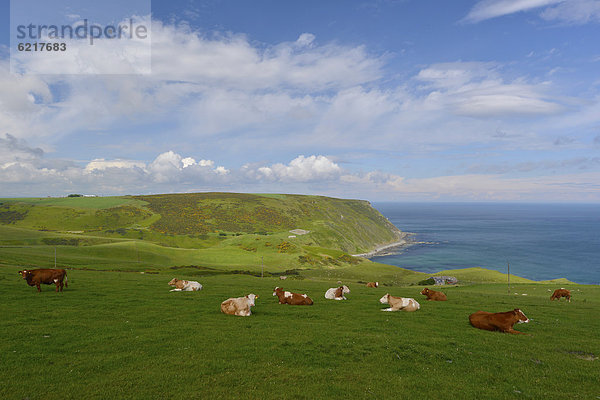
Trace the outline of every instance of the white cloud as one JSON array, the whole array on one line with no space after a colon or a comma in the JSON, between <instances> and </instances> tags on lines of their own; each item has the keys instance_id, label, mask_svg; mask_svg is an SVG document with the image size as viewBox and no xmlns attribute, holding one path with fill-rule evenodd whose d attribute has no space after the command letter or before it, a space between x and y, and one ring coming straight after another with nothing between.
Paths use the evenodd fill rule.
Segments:
<instances>
[{"instance_id":1,"label":"white cloud","mask_svg":"<svg viewBox=\"0 0 600 400\"><path fill-rule=\"evenodd\" d=\"M147 166L144 162L128 160L114 160L96 159L89 162L85 167L85 171L89 172L97 170L101 171L105 170L109 168L127 168L125 169L134 168L139 168L143 169Z\"/></svg>"},{"instance_id":2,"label":"white cloud","mask_svg":"<svg viewBox=\"0 0 600 400\"><path fill-rule=\"evenodd\" d=\"M425 178L408 179L397 175L378 172L370 172L362 175L344 175L341 180L346 184L357 186L365 193L375 193L386 198L408 200L413 199L430 200L443 199L489 201L540 201L540 199L567 202L571 201L576 202L597 201L600 196L600 172L587 172L571 174L551 175L523 178L513 178L498 174L475 174L440 176Z\"/></svg>"},{"instance_id":3,"label":"white cloud","mask_svg":"<svg viewBox=\"0 0 600 400\"><path fill-rule=\"evenodd\" d=\"M451 110L456 114L480 117L511 115L535 115L554 114L563 110L563 106L546 94L548 88L546 83L536 84L527 83L524 79L517 79L511 82L505 82L497 70L497 66L487 63L465 63L457 62L432 65L418 73L416 79L427 83L432 90L428 96L427 101L432 104Z\"/></svg>"},{"instance_id":4,"label":"white cloud","mask_svg":"<svg viewBox=\"0 0 600 400\"><path fill-rule=\"evenodd\" d=\"M367 198L416 200L453 199L457 200L534 201L542 198L557 201L598 201L600 197L600 172L586 171L523 178L506 176L506 165L500 173L489 173L496 168L490 165L486 173L471 173L464 175L443 175L424 178L411 178L379 171L360 173L345 170L330 158L322 155L298 156L287 164L277 163L266 166L247 166L232 171L222 166L215 167L212 160L191 163L193 159L170 151L158 155L153 162L145 165L139 161L125 160L93 160L83 167L68 162L45 165L43 158L39 153L29 159L8 161L6 156L0 166L0 189L4 196L30 196L63 195L73 192L104 194L130 194L156 192L226 190L232 188L247 188L251 191L273 191L273 183L277 184L278 192L296 192ZM596 158L566 160L561 163L540 163L533 165L520 164L508 169L528 172L537 168L564 170L571 168L579 169L583 165L596 166L600 161Z\"/></svg>"},{"instance_id":5,"label":"white cloud","mask_svg":"<svg viewBox=\"0 0 600 400\"><path fill-rule=\"evenodd\" d=\"M284 42L274 46L261 48L252 45L244 35L224 35L209 39L181 26L166 25L154 20L152 31L152 74L155 78L177 81L195 82L201 85L207 84L227 88L235 88L247 90L290 86L303 89L320 90L331 88L347 87L375 80L381 76L382 61L375 57L370 56L362 46L350 47L333 44L315 45L315 36L309 33L304 33L294 42Z\"/></svg>"},{"instance_id":6,"label":"white cloud","mask_svg":"<svg viewBox=\"0 0 600 400\"><path fill-rule=\"evenodd\" d=\"M473 23L480 22L489 19L511 14L519 12L526 11L562 2L567 0L481 0L473 6L473 7L462 21Z\"/></svg>"},{"instance_id":7,"label":"white cloud","mask_svg":"<svg viewBox=\"0 0 600 400\"><path fill-rule=\"evenodd\" d=\"M544 19L551 21L556 21L568 24L578 25L593 22L600 22L600 1L596 0L573 0L569 1L566 1L546 9L542 11L541 16Z\"/></svg>"},{"instance_id":8,"label":"white cloud","mask_svg":"<svg viewBox=\"0 0 600 400\"><path fill-rule=\"evenodd\" d=\"M301 155L294 159L287 165L277 163L270 166L261 167L256 170L255 177L270 180L287 182L291 181L300 182L305 182L319 180L329 180L337 178L341 172L341 168L334 162L327 157L320 155L318 156L312 155L308 157Z\"/></svg>"},{"instance_id":9,"label":"white cloud","mask_svg":"<svg viewBox=\"0 0 600 400\"><path fill-rule=\"evenodd\" d=\"M521 12L537 9L541 9L539 16L543 19L549 21L555 21L571 25L580 25L593 22L600 22L600 0L483 0L476 3L462 21L469 23L475 23L494 18Z\"/></svg>"}]
</instances>

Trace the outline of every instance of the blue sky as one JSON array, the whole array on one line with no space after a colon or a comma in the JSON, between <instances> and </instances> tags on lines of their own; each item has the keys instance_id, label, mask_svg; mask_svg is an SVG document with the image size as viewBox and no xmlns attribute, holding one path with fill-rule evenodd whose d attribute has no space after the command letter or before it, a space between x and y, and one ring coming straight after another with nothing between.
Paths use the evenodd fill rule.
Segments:
<instances>
[{"instance_id":1,"label":"blue sky","mask_svg":"<svg viewBox=\"0 0 600 400\"><path fill-rule=\"evenodd\" d=\"M42 196L81 192L105 195L197 191L292 192L378 200L421 201L474 201L597 202L600 198L600 73L600 0L346 1L152 1L152 73L143 75L92 75L11 73L9 69L9 1L0 0L0 147L0 196ZM91 49L101 57L103 48Z\"/></svg>"}]
</instances>

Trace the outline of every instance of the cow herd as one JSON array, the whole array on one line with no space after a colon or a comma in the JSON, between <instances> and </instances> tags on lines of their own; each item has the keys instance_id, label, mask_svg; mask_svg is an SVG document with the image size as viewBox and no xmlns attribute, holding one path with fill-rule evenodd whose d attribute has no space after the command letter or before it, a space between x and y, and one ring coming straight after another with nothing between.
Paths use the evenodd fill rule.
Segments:
<instances>
[{"instance_id":1,"label":"cow herd","mask_svg":"<svg viewBox=\"0 0 600 400\"><path fill-rule=\"evenodd\" d=\"M495 313L477 311L469 316L469 321L474 328L493 331L499 331L514 334L525 334L512 328L517 323L527 323L530 319L518 308L510 311ZM63 269L25 269L18 272L29 286L36 286L38 292L41 292L41 284L49 285L54 284L57 292L63 292L63 287L68 287L67 272ZM255 306L255 301L259 296L252 293L243 297L229 298L221 303L221 311L226 314L240 316L251 316L250 307ZM420 309L420 304L413 298L396 297L387 293L379 299L381 304L387 304L390 308L385 308L380 311L400 311L413 312ZM293 293L276 286L272 295L277 297L279 304L298 305L313 305L313 301L307 294ZM167 284L175 288L170 291L198 291L202 289L202 285L195 281L181 280L174 278ZM331 300L347 300L345 295L350 293L350 289L345 284L338 287L329 288L325 293L324 298ZM447 301L447 296L443 293L425 287L420 293L425 296L427 301ZM571 292L563 287L555 290L551 296L551 300L559 300L564 296L567 301L571 302ZM369 282L365 285L370 288L375 288L379 286L378 282Z\"/></svg>"}]
</instances>

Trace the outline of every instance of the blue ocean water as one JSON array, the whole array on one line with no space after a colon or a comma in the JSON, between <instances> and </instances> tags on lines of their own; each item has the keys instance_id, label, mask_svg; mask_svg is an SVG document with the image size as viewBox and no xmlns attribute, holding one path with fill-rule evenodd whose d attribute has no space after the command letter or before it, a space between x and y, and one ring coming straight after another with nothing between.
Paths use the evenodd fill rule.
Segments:
<instances>
[{"instance_id":1,"label":"blue ocean water","mask_svg":"<svg viewBox=\"0 0 600 400\"><path fill-rule=\"evenodd\" d=\"M398 266L408 269L425 272L438 272L442 270L472 267L481 267L506 272L509 261L511 274L537 280L564 278L582 284L600 284L600 205L589 204L436 203L374 203L375 207L402 231L416 233L414 240L427 243L408 247L398 254L376 257L374 261Z\"/></svg>"}]
</instances>

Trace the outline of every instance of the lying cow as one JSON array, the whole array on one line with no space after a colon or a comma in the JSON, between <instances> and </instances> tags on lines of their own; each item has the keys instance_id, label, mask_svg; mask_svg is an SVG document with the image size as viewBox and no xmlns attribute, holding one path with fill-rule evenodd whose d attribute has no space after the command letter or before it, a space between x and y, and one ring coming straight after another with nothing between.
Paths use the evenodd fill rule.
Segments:
<instances>
[{"instance_id":1,"label":"lying cow","mask_svg":"<svg viewBox=\"0 0 600 400\"><path fill-rule=\"evenodd\" d=\"M424 288L420 293L423 295L427 296L426 300L431 301L431 300L436 301L446 301L447 299L446 295L442 292L437 291L426 288Z\"/></svg>"},{"instance_id":2,"label":"lying cow","mask_svg":"<svg viewBox=\"0 0 600 400\"><path fill-rule=\"evenodd\" d=\"M494 331L499 331L514 334L528 334L514 330L513 327L516 323L528 323L529 319L525 315L520 309L513 309L515 310L504 312L494 313L479 311L470 315L469 318L471 325L479 329Z\"/></svg>"},{"instance_id":3,"label":"lying cow","mask_svg":"<svg viewBox=\"0 0 600 400\"><path fill-rule=\"evenodd\" d=\"M326 299L340 300L344 300L348 299L343 295L350 293L350 292L349 288L345 285L344 285L337 288L331 288L326 291L325 296Z\"/></svg>"},{"instance_id":4,"label":"lying cow","mask_svg":"<svg viewBox=\"0 0 600 400\"><path fill-rule=\"evenodd\" d=\"M367 287L372 288L377 288L378 286L378 282L368 282L366 285Z\"/></svg>"},{"instance_id":5,"label":"lying cow","mask_svg":"<svg viewBox=\"0 0 600 400\"><path fill-rule=\"evenodd\" d=\"M300 305L313 305L312 299L305 294L291 293L293 292L285 291L281 287L276 287L273 292L273 296L278 296L279 304Z\"/></svg>"},{"instance_id":6,"label":"lying cow","mask_svg":"<svg viewBox=\"0 0 600 400\"><path fill-rule=\"evenodd\" d=\"M416 311L420 309L420 305L417 301L412 298L395 297L388 294L385 294L379 301L383 304L388 304L391 306L388 308L380 310L383 311L398 311L400 310L410 312Z\"/></svg>"},{"instance_id":7,"label":"lying cow","mask_svg":"<svg viewBox=\"0 0 600 400\"><path fill-rule=\"evenodd\" d=\"M181 280L174 278L168 283L169 286L173 286L176 288L169 291L198 291L202 289L202 285L198 282L194 281Z\"/></svg>"},{"instance_id":8,"label":"lying cow","mask_svg":"<svg viewBox=\"0 0 600 400\"><path fill-rule=\"evenodd\" d=\"M560 288L562 289L556 289L552 295L551 298L551 300L555 300L556 299L560 301L561 296L562 297L565 297L570 303L571 299L571 291L564 288Z\"/></svg>"},{"instance_id":9,"label":"lying cow","mask_svg":"<svg viewBox=\"0 0 600 400\"><path fill-rule=\"evenodd\" d=\"M66 271L63 269L35 269L31 270L23 270L18 272L27 283L30 286L36 286L38 292L41 292L40 284L45 284L49 285L54 284L56 285L56 292L63 291L63 280L64 282L64 286L68 287L68 281Z\"/></svg>"},{"instance_id":10,"label":"lying cow","mask_svg":"<svg viewBox=\"0 0 600 400\"><path fill-rule=\"evenodd\" d=\"M226 314L230 315L243 316L251 316L251 311L250 307L255 305L255 301L259 296L254 294L250 294L243 297L234 298L230 298L226 300L221 303L221 311Z\"/></svg>"}]
</instances>

